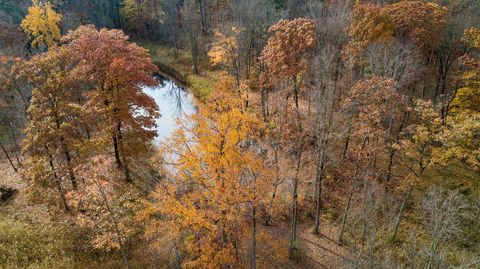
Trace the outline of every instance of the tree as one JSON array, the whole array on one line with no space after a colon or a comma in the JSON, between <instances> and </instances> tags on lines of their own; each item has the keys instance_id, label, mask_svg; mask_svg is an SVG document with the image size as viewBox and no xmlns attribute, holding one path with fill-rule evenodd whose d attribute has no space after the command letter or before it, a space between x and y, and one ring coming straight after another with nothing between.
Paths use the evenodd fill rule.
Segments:
<instances>
[{"instance_id":1,"label":"tree","mask_svg":"<svg viewBox=\"0 0 480 269\"><path fill-rule=\"evenodd\" d=\"M177 247L184 246L189 255L182 265L187 268L245 267L240 254L243 248L251 249L250 263L254 269L257 263L257 222L258 210L265 201L268 193L270 173L261 155L257 153L258 147L256 135L261 129L260 121L252 114L243 112L237 107L241 104L241 100L228 101L220 95L209 100L209 104L188 120L180 124L173 137L172 144L161 157L172 156L162 160L169 177L160 184L152 196L153 200L147 203L146 214L150 220L149 231L162 230L164 235L174 237ZM251 241L242 240L248 234ZM161 237L156 243L166 242ZM154 217L161 215L161 219Z\"/></svg>"},{"instance_id":2,"label":"tree","mask_svg":"<svg viewBox=\"0 0 480 269\"><path fill-rule=\"evenodd\" d=\"M269 32L273 34L268 40L268 42L261 55L261 59L268 67L267 75L271 84L282 80L291 80L294 84L298 83L297 76L306 69L306 56L316 44L316 39L315 24L313 20L302 18L298 18L293 20L281 20L277 23L269 28ZM294 88L294 99L298 107L298 84Z\"/></svg>"},{"instance_id":3,"label":"tree","mask_svg":"<svg viewBox=\"0 0 480 269\"><path fill-rule=\"evenodd\" d=\"M428 269L437 267L445 262L442 257L441 251L442 252L447 241L457 236L461 233L461 224L467 208L467 205L462 196L455 192L448 193L437 188L431 188L422 201L422 206L424 213L423 220L426 225L430 239L430 245L426 253L426 261L424 268Z\"/></svg>"},{"instance_id":4,"label":"tree","mask_svg":"<svg viewBox=\"0 0 480 269\"><path fill-rule=\"evenodd\" d=\"M118 167L123 169L126 181L131 181L129 163L133 159L147 153L152 139L156 136L155 125L155 120L159 115L158 108L154 100L142 91L142 86L153 86L157 84L152 75L157 70L146 50L128 41L128 37L122 31L103 29L99 31L91 26L81 26L77 30L69 32L61 41L66 42L70 50L76 52L75 56L79 62L74 71L78 77L84 78L93 88L88 94L88 102L84 103L85 113L90 114L89 118L95 118L100 132L97 139L104 144L110 138L113 143L115 160Z\"/></svg>"},{"instance_id":5,"label":"tree","mask_svg":"<svg viewBox=\"0 0 480 269\"><path fill-rule=\"evenodd\" d=\"M19 126L22 124L24 117L24 113L28 106L24 97L23 93L20 88L16 85L14 75L11 71L13 66L18 59L0 54L0 119L2 123L2 127L0 129L8 138L11 145L12 146L18 167L21 167L22 164L19 157L20 148L17 142L17 133L14 126ZM18 170L13 161L4 144L0 143L2 149L15 172ZM17 100L17 96L21 98L21 101ZM20 92L19 96L16 95Z\"/></svg>"},{"instance_id":6,"label":"tree","mask_svg":"<svg viewBox=\"0 0 480 269\"><path fill-rule=\"evenodd\" d=\"M391 16L388 15L385 9L381 6L369 3L367 4L356 4L352 13L351 24L348 30L348 33L352 40L349 45L349 49L354 52L364 51L362 50L370 44L376 42L387 42L392 40L395 29L395 25Z\"/></svg>"},{"instance_id":7,"label":"tree","mask_svg":"<svg viewBox=\"0 0 480 269\"><path fill-rule=\"evenodd\" d=\"M453 97L450 105L447 110L451 109L453 113L458 112L464 112L468 111L472 113L476 113L480 112L480 106L478 105L480 100L480 60L472 53L464 55L460 60L467 69L462 75L463 87L458 90ZM464 40L474 51L480 50L480 29L474 28L470 28L465 31Z\"/></svg>"},{"instance_id":8,"label":"tree","mask_svg":"<svg viewBox=\"0 0 480 269\"><path fill-rule=\"evenodd\" d=\"M81 109L73 94L78 85L72 72L73 62L73 56L67 48L51 48L48 52L35 56L30 60L17 63L14 69L17 79L22 79L28 82L33 88L31 101L28 112L30 117L22 147L27 156L25 176L36 183L31 191L35 191L36 186L56 187L61 194L63 203L66 209L64 194L66 185L62 178L69 177L71 185L67 188L77 189L78 182L75 170L78 164L73 153L78 151L82 138L77 131L76 128ZM50 180L53 175L54 181Z\"/></svg>"},{"instance_id":9,"label":"tree","mask_svg":"<svg viewBox=\"0 0 480 269\"><path fill-rule=\"evenodd\" d=\"M399 231L400 225L403 220L408 203L410 201L413 191L420 186L428 184L424 174L427 169L432 166L432 154L435 148L436 141L434 137L441 132L442 125L439 116L434 107L431 101L423 100L419 99L414 101L411 110L411 116L414 123L406 127L402 133L402 137L394 147L401 154L400 159L401 166L407 170L403 175L403 179L397 188L403 190L403 195L399 209L392 230L392 235L391 240L395 243Z\"/></svg>"},{"instance_id":10,"label":"tree","mask_svg":"<svg viewBox=\"0 0 480 269\"><path fill-rule=\"evenodd\" d=\"M234 75L237 82L237 86L241 85L240 84L240 75L241 75L239 59L238 44L237 40L234 34L238 32L238 29L234 28L231 29L232 35L226 35L221 32L216 31L214 35L215 36L215 40L208 54L210 58L213 65L222 65L231 70Z\"/></svg>"},{"instance_id":11,"label":"tree","mask_svg":"<svg viewBox=\"0 0 480 269\"><path fill-rule=\"evenodd\" d=\"M395 25L395 37L404 42L412 42L423 51L426 53L430 52L432 48L439 46L441 42L442 32L445 26L445 16L447 12L447 9L435 3L431 2L426 3L419 1L401 1L397 3L384 6L385 7L387 14L391 16Z\"/></svg>"},{"instance_id":12,"label":"tree","mask_svg":"<svg viewBox=\"0 0 480 269\"><path fill-rule=\"evenodd\" d=\"M299 74L306 70L307 66L307 55L313 49L316 43L315 21L303 18L298 18L293 20L281 20L276 24L269 28L269 32L273 34L268 40L268 43L262 52L261 59L267 66L267 71L263 74L262 83L264 87L285 80L289 81L293 83L293 95L296 115L297 135L298 144L295 155L296 161L295 175L293 178L293 187L292 194L293 198L292 211L292 218L290 248L290 255L291 259L295 250L297 225L298 191L299 172L301 167L301 162L304 144L303 143L303 132L301 122L299 99L300 82L298 79Z\"/></svg>"},{"instance_id":13,"label":"tree","mask_svg":"<svg viewBox=\"0 0 480 269\"><path fill-rule=\"evenodd\" d=\"M21 25L25 32L29 34L32 38L32 45L33 47L37 46L42 49L51 47L59 41L61 37L61 30L59 25L62 18L62 15L54 11L49 1L47 1L43 4L36 0L32 0L32 6L28 10L28 14L22 22Z\"/></svg>"},{"instance_id":14,"label":"tree","mask_svg":"<svg viewBox=\"0 0 480 269\"><path fill-rule=\"evenodd\" d=\"M185 29L188 41L187 46L189 47L193 65L192 68L194 75L198 75L200 71L199 70L199 63L201 56L201 41L202 43L201 35L201 31L200 27L202 18L198 14L196 8L196 0L186 0L182 8L181 13L183 19L185 23Z\"/></svg>"},{"instance_id":15,"label":"tree","mask_svg":"<svg viewBox=\"0 0 480 269\"><path fill-rule=\"evenodd\" d=\"M228 16L232 16L232 20L231 24L222 26L227 29L223 31L226 36L235 37L235 44L236 62L238 66L238 70L231 70L231 74L239 73L250 85L250 90L255 90L260 89L261 94L262 114L266 122L268 113L267 94L268 85L260 85L260 76L265 70L265 65L259 59L269 37L268 28L284 16L283 12L279 12L275 9L275 5L272 1L258 0L236 0L232 1L228 1L227 8Z\"/></svg>"},{"instance_id":16,"label":"tree","mask_svg":"<svg viewBox=\"0 0 480 269\"><path fill-rule=\"evenodd\" d=\"M143 38L147 38L152 36L156 33L163 23L165 18L165 14L162 7L164 1L160 0L145 0L141 1L137 0L127 0L123 2L123 6L120 11L123 19L125 20L124 27L127 31L134 33Z\"/></svg>"},{"instance_id":17,"label":"tree","mask_svg":"<svg viewBox=\"0 0 480 269\"><path fill-rule=\"evenodd\" d=\"M378 77L373 77L369 79L357 82L343 101L343 110L348 112L354 116L350 120L352 140L358 142L353 146L356 157L355 166L345 208L343 215L339 241L343 241L343 235L348 215L359 178L362 174L360 168L365 161L364 176L366 185L370 177L375 179L377 174L375 170L381 170L382 161L382 156L387 154L388 126L385 124L389 118L401 115L402 110L406 105L405 99L397 92L397 84L393 79Z\"/></svg>"},{"instance_id":18,"label":"tree","mask_svg":"<svg viewBox=\"0 0 480 269\"><path fill-rule=\"evenodd\" d=\"M464 87L458 90L451 100L451 109L450 116L447 120L445 113L441 115L441 121L443 125L440 133L439 131L433 139L442 144L433 153L435 162L445 165L455 159L463 162L477 171L480 171L480 166L477 135L480 124L478 120L480 116L480 110L478 104L480 89L479 91L480 60L470 55L464 55L461 60L468 69L463 75L463 81ZM480 50L480 30L473 28L466 31L464 39L473 49ZM450 109L450 105L447 105L447 114Z\"/></svg>"},{"instance_id":19,"label":"tree","mask_svg":"<svg viewBox=\"0 0 480 269\"><path fill-rule=\"evenodd\" d=\"M133 212L140 209L140 203L141 199L135 188L132 188L119 180L123 175L114 169L114 164L112 160L103 155L98 155L93 158L83 166L80 173L85 180L85 185L82 191L71 191L67 193L67 199L75 217L76 224L87 231L90 243L95 249L100 249L109 251L119 249L122 255L126 268L130 269L130 261L128 255L128 243L130 238L138 231L138 227L135 221Z\"/></svg>"}]
</instances>

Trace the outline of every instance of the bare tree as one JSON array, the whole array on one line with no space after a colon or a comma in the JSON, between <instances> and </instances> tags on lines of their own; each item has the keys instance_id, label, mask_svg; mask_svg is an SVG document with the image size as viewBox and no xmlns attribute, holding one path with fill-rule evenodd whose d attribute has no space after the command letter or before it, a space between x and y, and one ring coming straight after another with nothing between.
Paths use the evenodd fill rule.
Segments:
<instances>
[{"instance_id":1,"label":"bare tree","mask_svg":"<svg viewBox=\"0 0 480 269\"><path fill-rule=\"evenodd\" d=\"M454 190L454 192L450 192L443 190L438 187L434 187L428 191L422 202L422 206L424 213L423 220L430 238L430 246L425 250L425 255L426 261L424 267L426 269L437 268L444 262L445 256L445 249L448 245L450 240L458 236L461 232L462 220L465 216L466 210L468 206L464 198Z\"/></svg>"}]
</instances>

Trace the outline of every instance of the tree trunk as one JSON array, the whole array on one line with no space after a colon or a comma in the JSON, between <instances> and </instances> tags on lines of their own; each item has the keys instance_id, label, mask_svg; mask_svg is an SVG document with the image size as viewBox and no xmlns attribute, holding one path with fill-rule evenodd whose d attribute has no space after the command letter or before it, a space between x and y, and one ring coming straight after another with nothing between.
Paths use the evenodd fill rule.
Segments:
<instances>
[{"instance_id":1,"label":"tree trunk","mask_svg":"<svg viewBox=\"0 0 480 269\"><path fill-rule=\"evenodd\" d=\"M433 264L437 251L437 244L434 242L432 242L430 248L427 263L424 268L424 269L428 269L432 268Z\"/></svg>"},{"instance_id":2,"label":"tree trunk","mask_svg":"<svg viewBox=\"0 0 480 269\"><path fill-rule=\"evenodd\" d=\"M121 123L120 120L117 124L118 144L121 157L123 165L125 180L127 182L131 182L130 174L128 166L128 164L126 156L125 149L123 141L123 135L121 129Z\"/></svg>"},{"instance_id":3,"label":"tree trunk","mask_svg":"<svg viewBox=\"0 0 480 269\"><path fill-rule=\"evenodd\" d=\"M397 217L396 221L393 228L392 237L391 241L395 243L398 232L400 224L404 216L404 214L407 202L413 190L413 186L411 185L410 185L406 192L400 208L399 213Z\"/></svg>"},{"instance_id":4,"label":"tree trunk","mask_svg":"<svg viewBox=\"0 0 480 269\"><path fill-rule=\"evenodd\" d=\"M261 91L261 99L262 111L262 115L265 123L266 121L267 123L267 100L266 89L262 88Z\"/></svg>"},{"instance_id":5,"label":"tree trunk","mask_svg":"<svg viewBox=\"0 0 480 269\"><path fill-rule=\"evenodd\" d=\"M193 41L192 44L192 57L193 65L194 71L193 69L194 75L199 75L198 60L198 51L196 41Z\"/></svg>"},{"instance_id":6,"label":"tree trunk","mask_svg":"<svg viewBox=\"0 0 480 269\"><path fill-rule=\"evenodd\" d=\"M348 214L351 204L353 198L353 194L356 187L359 170L361 155L368 141L368 137L366 136L365 136L363 141L362 146L357 156L354 174L352 181L352 186L349 192L348 198L342 221L340 233L338 242L339 241L341 244L344 240L344 233L347 220Z\"/></svg>"},{"instance_id":7,"label":"tree trunk","mask_svg":"<svg viewBox=\"0 0 480 269\"><path fill-rule=\"evenodd\" d=\"M297 218L298 196L298 188L299 174L301 162L301 159L303 151L303 145L301 145L299 150L296 171L295 175L293 179L293 193L292 191L293 197L292 213L291 230L291 234L289 252L289 258L292 259L293 257L294 251L296 250L297 230Z\"/></svg>"},{"instance_id":8,"label":"tree trunk","mask_svg":"<svg viewBox=\"0 0 480 269\"><path fill-rule=\"evenodd\" d=\"M190 26L189 24L190 29L189 33L191 46L190 45L191 50L193 66L193 70L195 76L199 74L198 61L198 51L197 36L195 28L194 22L192 21L195 16L195 12L192 6L190 13L190 22L189 20Z\"/></svg>"},{"instance_id":9,"label":"tree trunk","mask_svg":"<svg viewBox=\"0 0 480 269\"><path fill-rule=\"evenodd\" d=\"M387 182L389 182L391 178L392 174L393 162L396 151L396 149L392 147L389 156L389 158L387 170L387 174L385 180ZM400 139L400 135L408 120L409 116L409 111L407 110L403 115L401 123L399 129L395 138L395 143L397 143Z\"/></svg>"},{"instance_id":10,"label":"tree trunk","mask_svg":"<svg viewBox=\"0 0 480 269\"><path fill-rule=\"evenodd\" d=\"M123 166L120 158L118 142L117 136L116 132L112 137L114 149L115 160L118 168L120 169Z\"/></svg>"},{"instance_id":11,"label":"tree trunk","mask_svg":"<svg viewBox=\"0 0 480 269\"><path fill-rule=\"evenodd\" d=\"M60 140L61 148L65 157L67 163L69 176L71 181L72 186L74 190L77 190L77 184L75 174L74 176L72 161L71 155L67 145L65 137L62 135L60 135ZM58 107L56 98L53 96L51 97L52 107L54 111L54 118L57 130L57 131L61 132L61 126L63 122L61 118L58 114Z\"/></svg>"},{"instance_id":12,"label":"tree trunk","mask_svg":"<svg viewBox=\"0 0 480 269\"><path fill-rule=\"evenodd\" d=\"M28 109L29 105L28 104L27 99L21 89L17 84L15 80L12 80L11 83L11 87L12 87L16 90L20 97L22 101L25 111L25 112L28 116Z\"/></svg>"},{"instance_id":13,"label":"tree trunk","mask_svg":"<svg viewBox=\"0 0 480 269\"><path fill-rule=\"evenodd\" d=\"M447 98L447 100L443 102L442 107L442 113L441 117L442 121L442 125L445 125L447 121L448 116L450 109L451 104L455 98L458 92L458 89L459 85L457 84L454 89L453 94L452 93L451 97Z\"/></svg>"},{"instance_id":14,"label":"tree trunk","mask_svg":"<svg viewBox=\"0 0 480 269\"><path fill-rule=\"evenodd\" d=\"M206 24L206 17L204 5L202 0L197 0L197 2L199 6L200 15L201 27L202 33L206 35L208 32Z\"/></svg>"},{"instance_id":15,"label":"tree trunk","mask_svg":"<svg viewBox=\"0 0 480 269\"><path fill-rule=\"evenodd\" d=\"M295 106L298 118L298 121L300 121L300 117L299 102L299 89L298 84L295 77L293 77L294 84L294 88L293 89Z\"/></svg>"},{"instance_id":16,"label":"tree trunk","mask_svg":"<svg viewBox=\"0 0 480 269\"><path fill-rule=\"evenodd\" d=\"M102 197L103 202L109 213L111 217L112 221L114 225L114 230L118 244L119 244L122 255L125 265L127 269L131 269L129 262L129 259L126 253L125 246L124 246L122 238L120 228L119 230L118 222L113 211L108 202L107 196L106 195L101 185L95 179L94 181Z\"/></svg>"},{"instance_id":17,"label":"tree trunk","mask_svg":"<svg viewBox=\"0 0 480 269\"><path fill-rule=\"evenodd\" d=\"M21 162L18 154L20 151L21 150L17 142L17 137L16 139L15 131L14 131L12 123L9 121L8 123L10 131L11 132L13 145L15 146L15 156L17 163L21 168L22 164Z\"/></svg>"},{"instance_id":18,"label":"tree trunk","mask_svg":"<svg viewBox=\"0 0 480 269\"><path fill-rule=\"evenodd\" d=\"M299 91L298 84L295 77L293 77L294 87L294 97L298 129L298 136L299 144L298 149L297 164L294 178L293 187L293 197L292 214L291 233L289 254L289 258L292 259L295 249L296 251L297 229L297 218L298 196L298 189L299 173L301 165L301 160L303 152L303 131L301 121L299 103Z\"/></svg>"},{"instance_id":19,"label":"tree trunk","mask_svg":"<svg viewBox=\"0 0 480 269\"><path fill-rule=\"evenodd\" d=\"M252 269L256 269L257 257L256 249L257 247L257 242L256 235L257 231L256 214L256 209L255 200L252 207L252 228L253 232L252 237L252 246L251 263L251 267Z\"/></svg>"},{"instance_id":20,"label":"tree trunk","mask_svg":"<svg viewBox=\"0 0 480 269\"><path fill-rule=\"evenodd\" d=\"M270 225L271 218L270 213L273 207L273 205L276 195L278 187L278 186L280 183L280 176L279 178L280 169L278 159L278 152L277 145L275 145L273 146L274 154L274 161L276 170L275 173L275 178L274 187L269 205L269 208L267 213L266 222L267 225Z\"/></svg>"},{"instance_id":21,"label":"tree trunk","mask_svg":"<svg viewBox=\"0 0 480 269\"><path fill-rule=\"evenodd\" d=\"M443 62L441 57L439 57L438 77L437 78L435 89L434 98L432 99L436 100L439 94L440 86L442 78L443 70Z\"/></svg>"},{"instance_id":22,"label":"tree trunk","mask_svg":"<svg viewBox=\"0 0 480 269\"><path fill-rule=\"evenodd\" d=\"M18 173L18 171L11 159L7 151L1 142L0 141L0 146L5 154L12 168L14 169L15 173Z\"/></svg>"},{"instance_id":23,"label":"tree trunk","mask_svg":"<svg viewBox=\"0 0 480 269\"><path fill-rule=\"evenodd\" d=\"M347 131L347 135L344 146L342 157L342 159L345 159L347 155L349 145L350 141L351 127L352 126L349 126Z\"/></svg>"},{"instance_id":24,"label":"tree trunk","mask_svg":"<svg viewBox=\"0 0 480 269\"><path fill-rule=\"evenodd\" d=\"M114 28L119 29L123 28L122 27L120 9L120 4L119 0L112 0L112 11L114 18Z\"/></svg>"},{"instance_id":25,"label":"tree trunk","mask_svg":"<svg viewBox=\"0 0 480 269\"><path fill-rule=\"evenodd\" d=\"M322 182L324 175L324 167L325 155L326 147L328 143L328 138L324 137L321 147L319 150L318 155L317 161L316 182L316 187L317 191L315 192L316 194L316 211L315 224L314 228L313 233L318 235L319 233L319 229L321 217L321 206Z\"/></svg>"},{"instance_id":26,"label":"tree trunk","mask_svg":"<svg viewBox=\"0 0 480 269\"><path fill-rule=\"evenodd\" d=\"M58 191L63 205L66 212L70 212L70 209L67 203L66 199L65 194L62 188L60 179L57 174L54 165L53 161L53 157L49 152L49 164L53 174L56 185ZM45 146L45 149L48 153L49 151L49 150L47 146Z\"/></svg>"},{"instance_id":27,"label":"tree trunk","mask_svg":"<svg viewBox=\"0 0 480 269\"><path fill-rule=\"evenodd\" d=\"M178 249L176 242L174 247L175 261L175 269L181 269L181 260Z\"/></svg>"},{"instance_id":28,"label":"tree trunk","mask_svg":"<svg viewBox=\"0 0 480 269\"><path fill-rule=\"evenodd\" d=\"M63 136L61 136L60 139L62 147L66 160L68 168L68 171L72 186L74 190L77 190L77 183L76 178L74 174L73 169L71 157L69 150L66 144L65 140Z\"/></svg>"}]
</instances>

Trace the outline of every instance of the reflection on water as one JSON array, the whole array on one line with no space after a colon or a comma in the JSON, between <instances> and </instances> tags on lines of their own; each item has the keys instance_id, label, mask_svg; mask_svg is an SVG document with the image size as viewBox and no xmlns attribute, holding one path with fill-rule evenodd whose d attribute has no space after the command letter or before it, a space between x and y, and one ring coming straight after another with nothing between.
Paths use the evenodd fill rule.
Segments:
<instances>
[{"instance_id":1,"label":"reflection on water","mask_svg":"<svg viewBox=\"0 0 480 269\"><path fill-rule=\"evenodd\" d=\"M155 100L160 110L161 116L156 122L157 124L157 132L158 136L156 137L154 143L159 146L163 140L171 135L176 126L175 121L178 118L183 118L187 115L190 115L196 112L196 108L194 103L193 96L188 94L185 90L174 82L170 80L159 77L160 83L157 87L144 87L143 90Z\"/></svg>"}]
</instances>

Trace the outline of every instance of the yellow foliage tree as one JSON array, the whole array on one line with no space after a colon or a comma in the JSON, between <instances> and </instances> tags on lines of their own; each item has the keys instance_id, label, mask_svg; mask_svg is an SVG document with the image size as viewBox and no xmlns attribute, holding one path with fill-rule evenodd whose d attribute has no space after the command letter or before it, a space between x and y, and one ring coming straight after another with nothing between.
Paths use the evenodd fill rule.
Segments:
<instances>
[{"instance_id":1,"label":"yellow foliage tree","mask_svg":"<svg viewBox=\"0 0 480 269\"><path fill-rule=\"evenodd\" d=\"M237 106L241 101L228 101L224 98L212 98L207 106L202 108L199 113L180 125L173 137L173 146L165 149L172 158L163 164L175 164L167 170L168 178L156 190L142 215L149 220L148 237L157 237L157 245L175 240L177 248L183 249L189 254L182 265L187 268L221 268L226 265L232 268L244 268L246 264L238 253L247 249L251 251L252 263L256 263L257 256L256 252L257 232L256 223L257 211L269 196L268 191L270 172L258 150L259 145L254 135L262 124L254 115L242 112ZM168 236L170 240L158 239L158 233L153 231L162 231L162 237Z\"/></svg>"},{"instance_id":2,"label":"yellow foliage tree","mask_svg":"<svg viewBox=\"0 0 480 269\"><path fill-rule=\"evenodd\" d=\"M458 90L455 97L452 102L452 111L453 113L466 110L469 110L476 113L480 112L480 60L477 59L469 55L466 55L461 58L462 63L469 69L462 75L463 87ZM465 43L475 50L480 50L480 29L476 28L472 28L465 31L464 38Z\"/></svg>"},{"instance_id":3,"label":"yellow foliage tree","mask_svg":"<svg viewBox=\"0 0 480 269\"><path fill-rule=\"evenodd\" d=\"M452 106L448 120L444 115L443 122L444 128L436 137L442 146L435 151L435 160L441 164L446 164L452 159L457 159L473 167L475 170L480 171L480 152L479 148L480 142L478 138L480 126L480 59L473 54L466 55L461 58L462 63L468 68L463 75L462 79L463 83L463 87L457 91L452 101ZM465 31L464 39L467 44L477 52L480 50L480 29L472 28Z\"/></svg>"},{"instance_id":4,"label":"yellow foliage tree","mask_svg":"<svg viewBox=\"0 0 480 269\"><path fill-rule=\"evenodd\" d=\"M240 83L240 68L238 46L237 38L234 36L240 31L233 26L231 30L232 34L230 35L226 35L219 31L214 32L215 40L210 51L209 49L208 55L213 65L222 65L231 70L231 71L235 76L238 86Z\"/></svg>"},{"instance_id":5,"label":"yellow foliage tree","mask_svg":"<svg viewBox=\"0 0 480 269\"><path fill-rule=\"evenodd\" d=\"M21 26L27 34L29 34L32 38L32 46L36 46L46 48L50 47L57 43L60 40L61 36L60 22L63 16L55 11L49 1L42 4L37 0L33 0L31 8L29 7L27 16L24 19L21 24Z\"/></svg>"},{"instance_id":6,"label":"yellow foliage tree","mask_svg":"<svg viewBox=\"0 0 480 269\"><path fill-rule=\"evenodd\" d=\"M32 86L32 96L28 111L30 117L25 133L25 138L22 143L23 150L27 157L24 173L25 177L32 180L30 192L41 194L41 187L52 189L56 188L61 196L66 209L63 192L67 188L77 189L78 182L75 170L81 158L77 158L82 139L77 127L80 122L80 107L74 94L78 89L79 83L72 74L73 58L72 52L63 47L55 47L44 53L34 56L28 61L19 61L15 66L13 71L17 79L23 80ZM63 178L70 178L70 186L63 182ZM52 200L51 197L45 197L46 200Z\"/></svg>"}]
</instances>

